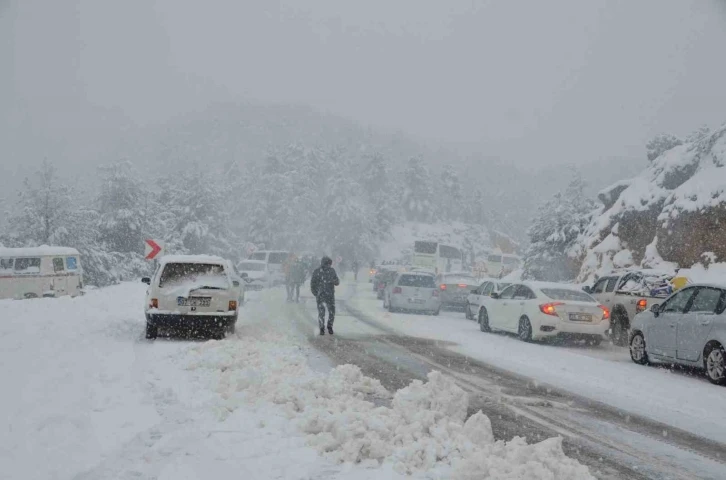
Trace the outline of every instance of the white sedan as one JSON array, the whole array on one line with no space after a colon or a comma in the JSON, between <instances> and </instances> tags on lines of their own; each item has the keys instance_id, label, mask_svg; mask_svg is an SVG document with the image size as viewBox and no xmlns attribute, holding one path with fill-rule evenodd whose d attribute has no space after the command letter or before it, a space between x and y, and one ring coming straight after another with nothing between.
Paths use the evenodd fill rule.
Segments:
<instances>
[{"instance_id":1,"label":"white sedan","mask_svg":"<svg viewBox=\"0 0 726 480\"><path fill-rule=\"evenodd\" d=\"M497 330L516 333L521 340L528 341L557 336L568 336L586 339L595 345L599 344L606 335L609 326L610 312L605 306L601 305L589 294L566 285L553 283L531 282L523 282L510 285L500 293L493 293L491 297L493 301L487 302L479 319L481 331Z\"/></svg>"}]
</instances>

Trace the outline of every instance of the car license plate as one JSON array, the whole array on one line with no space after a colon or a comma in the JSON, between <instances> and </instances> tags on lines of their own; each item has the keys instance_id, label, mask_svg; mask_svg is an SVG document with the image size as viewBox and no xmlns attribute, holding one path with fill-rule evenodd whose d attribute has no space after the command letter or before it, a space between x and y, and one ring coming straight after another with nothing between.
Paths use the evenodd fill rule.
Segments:
<instances>
[{"instance_id":1,"label":"car license plate","mask_svg":"<svg viewBox=\"0 0 726 480\"><path fill-rule=\"evenodd\" d=\"M211 297L190 297L186 298L182 297L178 297L177 302L178 300L178 306L205 307L209 307L211 302Z\"/></svg>"},{"instance_id":2,"label":"car license plate","mask_svg":"<svg viewBox=\"0 0 726 480\"><path fill-rule=\"evenodd\" d=\"M425 300L416 298L412 298L414 299L409 299L409 301L410 303L421 304L425 303Z\"/></svg>"},{"instance_id":3,"label":"car license plate","mask_svg":"<svg viewBox=\"0 0 726 480\"><path fill-rule=\"evenodd\" d=\"M593 317L589 314L581 313L570 313L569 316L569 320L571 321L586 322L591 322Z\"/></svg>"}]
</instances>

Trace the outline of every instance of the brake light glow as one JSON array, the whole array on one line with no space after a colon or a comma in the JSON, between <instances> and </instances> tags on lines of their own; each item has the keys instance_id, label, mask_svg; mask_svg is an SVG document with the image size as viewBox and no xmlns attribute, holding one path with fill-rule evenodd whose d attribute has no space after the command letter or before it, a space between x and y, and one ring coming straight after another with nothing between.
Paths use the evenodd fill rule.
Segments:
<instances>
[{"instance_id":1,"label":"brake light glow","mask_svg":"<svg viewBox=\"0 0 726 480\"><path fill-rule=\"evenodd\" d=\"M228 305L228 309L229 311L233 311L237 309L237 301L233 300L230 300Z\"/></svg>"},{"instance_id":2,"label":"brake light glow","mask_svg":"<svg viewBox=\"0 0 726 480\"><path fill-rule=\"evenodd\" d=\"M150 307L153 308L158 309L158 299L154 298L152 298Z\"/></svg>"},{"instance_id":3,"label":"brake light glow","mask_svg":"<svg viewBox=\"0 0 726 480\"><path fill-rule=\"evenodd\" d=\"M370 269L369 273L371 274L369 275L373 275L377 272L376 271L375 269Z\"/></svg>"},{"instance_id":4,"label":"brake light glow","mask_svg":"<svg viewBox=\"0 0 726 480\"><path fill-rule=\"evenodd\" d=\"M458 287L461 288L466 288L467 286L467 284L458 284Z\"/></svg>"},{"instance_id":5,"label":"brake light glow","mask_svg":"<svg viewBox=\"0 0 726 480\"><path fill-rule=\"evenodd\" d=\"M606 320L610 319L610 313L609 309L605 306L603 305L599 305L599 308L602 309L603 313L602 320Z\"/></svg>"},{"instance_id":6,"label":"brake light glow","mask_svg":"<svg viewBox=\"0 0 726 480\"><path fill-rule=\"evenodd\" d=\"M636 312L639 313L645 311L647 306L647 300L643 298L638 301L636 307Z\"/></svg>"},{"instance_id":7,"label":"brake light glow","mask_svg":"<svg viewBox=\"0 0 726 480\"><path fill-rule=\"evenodd\" d=\"M440 288L442 291L447 289L447 286L445 284L441 284L440 287Z\"/></svg>"},{"instance_id":8,"label":"brake light glow","mask_svg":"<svg viewBox=\"0 0 726 480\"><path fill-rule=\"evenodd\" d=\"M556 309L557 306L563 305L563 303L561 302L550 302L552 303L543 304L539 306L540 309L542 313L549 315L556 316L558 315Z\"/></svg>"},{"instance_id":9,"label":"brake light glow","mask_svg":"<svg viewBox=\"0 0 726 480\"><path fill-rule=\"evenodd\" d=\"M402 291L401 287L394 287L393 291L391 292L394 294L401 294L402 292Z\"/></svg>"}]
</instances>

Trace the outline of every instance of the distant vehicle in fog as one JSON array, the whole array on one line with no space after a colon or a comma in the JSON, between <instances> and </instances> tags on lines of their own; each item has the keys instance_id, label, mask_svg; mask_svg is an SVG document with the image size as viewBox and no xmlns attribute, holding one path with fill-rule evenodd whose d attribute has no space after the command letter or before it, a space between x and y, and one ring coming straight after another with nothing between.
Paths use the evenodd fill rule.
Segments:
<instances>
[{"instance_id":1,"label":"distant vehicle in fog","mask_svg":"<svg viewBox=\"0 0 726 480\"><path fill-rule=\"evenodd\" d=\"M290 252L284 251L261 250L253 253L248 257L248 260L255 260L262 261L268 264L268 269L270 280L272 286L285 284L284 264L289 259Z\"/></svg>"},{"instance_id":2,"label":"distant vehicle in fog","mask_svg":"<svg viewBox=\"0 0 726 480\"><path fill-rule=\"evenodd\" d=\"M383 306L391 312L402 311L415 311L428 313L439 316L441 305L439 289L435 281L434 275L426 273L419 273L401 272L396 275L394 279L386 287L384 293Z\"/></svg>"},{"instance_id":3,"label":"distant vehicle in fog","mask_svg":"<svg viewBox=\"0 0 726 480\"><path fill-rule=\"evenodd\" d=\"M0 248L0 298L27 299L31 298L69 296L75 297L83 293L82 271L79 252L73 248L41 246L32 248Z\"/></svg>"},{"instance_id":4,"label":"distant vehicle in fog","mask_svg":"<svg viewBox=\"0 0 726 480\"><path fill-rule=\"evenodd\" d=\"M240 275L245 274L247 275L245 288L249 290L259 290L270 287L272 283L271 276L266 262L257 260L246 260L241 262L237 265L237 269Z\"/></svg>"},{"instance_id":5,"label":"distant vehicle in fog","mask_svg":"<svg viewBox=\"0 0 726 480\"><path fill-rule=\"evenodd\" d=\"M636 316L631 329L629 341L631 358L635 363L642 364L653 362L684 365L703 369L708 379L713 383L721 385L726 384L726 353L724 349L726 342L726 287L715 285L689 285L673 294L661 304L653 304L650 309Z\"/></svg>"},{"instance_id":6,"label":"distant vehicle in fog","mask_svg":"<svg viewBox=\"0 0 726 480\"><path fill-rule=\"evenodd\" d=\"M519 256L512 254L505 254L497 252L492 252L487 256L486 265L486 269L487 273L490 277L497 278L507 275L520 267L521 263L521 259Z\"/></svg>"},{"instance_id":7,"label":"distant vehicle in fog","mask_svg":"<svg viewBox=\"0 0 726 480\"><path fill-rule=\"evenodd\" d=\"M442 308L451 308L464 310L467 304L468 297L472 290L479 285L479 280L473 276L465 273L452 273L448 274L439 274L436 278L437 283L440 290L440 296Z\"/></svg>"},{"instance_id":8,"label":"distant vehicle in fog","mask_svg":"<svg viewBox=\"0 0 726 480\"><path fill-rule=\"evenodd\" d=\"M412 259L412 263L414 267L420 267L430 269L437 274L442 273L457 272L463 270L463 252L457 247L433 241L415 241Z\"/></svg>"},{"instance_id":9,"label":"distant vehicle in fog","mask_svg":"<svg viewBox=\"0 0 726 480\"><path fill-rule=\"evenodd\" d=\"M146 338L153 339L157 337L159 328L166 328L191 332L204 332L218 339L224 338L226 332L234 333L243 294L242 285L235 277L231 262L220 257L200 255L174 255L162 257L152 277L146 277L141 280L148 285L145 301L146 329ZM242 279L247 275L242 273Z\"/></svg>"}]
</instances>

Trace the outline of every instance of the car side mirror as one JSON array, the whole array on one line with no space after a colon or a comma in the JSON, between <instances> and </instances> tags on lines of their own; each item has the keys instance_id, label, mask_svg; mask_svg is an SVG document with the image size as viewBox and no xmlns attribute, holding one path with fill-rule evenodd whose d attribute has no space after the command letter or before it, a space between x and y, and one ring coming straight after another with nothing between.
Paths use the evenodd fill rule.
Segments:
<instances>
[{"instance_id":1,"label":"car side mirror","mask_svg":"<svg viewBox=\"0 0 726 480\"><path fill-rule=\"evenodd\" d=\"M651 312L657 317L660 313L660 305L656 304L653 304L650 309Z\"/></svg>"},{"instance_id":2,"label":"car side mirror","mask_svg":"<svg viewBox=\"0 0 726 480\"><path fill-rule=\"evenodd\" d=\"M241 273L240 277L243 279L247 279L249 276L246 272L242 272L244 273Z\"/></svg>"},{"instance_id":3,"label":"car side mirror","mask_svg":"<svg viewBox=\"0 0 726 480\"><path fill-rule=\"evenodd\" d=\"M496 292L492 292L490 296L492 296L490 297L494 299L498 299L500 298L500 294Z\"/></svg>"},{"instance_id":4,"label":"car side mirror","mask_svg":"<svg viewBox=\"0 0 726 480\"><path fill-rule=\"evenodd\" d=\"M585 293L591 294L592 292L592 290L590 286L583 286L582 289Z\"/></svg>"},{"instance_id":5,"label":"car side mirror","mask_svg":"<svg viewBox=\"0 0 726 480\"><path fill-rule=\"evenodd\" d=\"M141 280L141 282L145 284L150 285L150 281L151 281L150 277L143 277Z\"/></svg>"},{"instance_id":6,"label":"car side mirror","mask_svg":"<svg viewBox=\"0 0 726 480\"><path fill-rule=\"evenodd\" d=\"M232 282L234 287L239 287L240 285L239 281L235 280L233 280L233 282Z\"/></svg>"}]
</instances>

